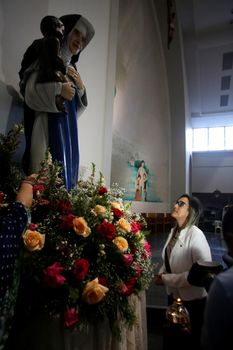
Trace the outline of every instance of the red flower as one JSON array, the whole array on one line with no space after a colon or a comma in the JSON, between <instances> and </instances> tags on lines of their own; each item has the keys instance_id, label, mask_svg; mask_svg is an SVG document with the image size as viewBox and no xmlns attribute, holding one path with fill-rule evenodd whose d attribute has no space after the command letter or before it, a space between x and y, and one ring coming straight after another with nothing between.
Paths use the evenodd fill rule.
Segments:
<instances>
[{"instance_id":1,"label":"red flower","mask_svg":"<svg viewBox=\"0 0 233 350\"><path fill-rule=\"evenodd\" d=\"M60 263L56 262L54 264L49 266L43 271L44 273L44 283L46 287L55 288L58 286L63 285L65 282L65 277L61 275L61 271L62 272L65 270Z\"/></svg>"},{"instance_id":2,"label":"red flower","mask_svg":"<svg viewBox=\"0 0 233 350\"><path fill-rule=\"evenodd\" d=\"M62 213L67 214L71 213L72 209L72 207L71 203L67 200L61 200L58 204L58 211Z\"/></svg>"},{"instance_id":3,"label":"red flower","mask_svg":"<svg viewBox=\"0 0 233 350\"><path fill-rule=\"evenodd\" d=\"M116 237L116 229L114 225L113 224L106 221L103 221L100 225L96 226L96 229L102 237L107 239L112 240Z\"/></svg>"},{"instance_id":4,"label":"red flower","mask_svg":"<svg viewBox=\"0 0 233 350\"><path fill-rule=\"evenodd\" d=\"M42 191L43 193L45 189L45 185L41 184L36 184L38 185L34 185L33 188L33 193L36 194L38 192L42 193Z\"/></svg>"},{"instance_id":5,"label":"red flower","mask_svg":"<svg viewBox=\"0 0 233 350\"><path fill-rule=\"evenodd\" d=\"M130 278L127 282L126 280L125 284L127 288L127 293L125 295L129 296L130 295L134 292L134 288L137 281L137 278L133 277L134 278Z\"/></svg>"},{"instance_id":6,"label":"red flower","mask_svg":"<svg viewBox=\"0 0 233 350\"><path fill-rule=\"evenodd\" d=\"M64 323L65 327L70 327L74 325L79 322L77 310L75 308L71 308L67 310L66 310L64 314Z\"/></svg>"},{"instance_id":7,"label":"red flower","mask_svg":"<svg viewBox=\"0 0 233 350\"><path fill-rule=\"evenodd\" d=\"M34 231L37 230L38 226L38 224L31 223L28 228L30 228L28 229Z\"/></svg>"},{"instance_id":8,"label":"red flower","mask_svg":"<svg viewBox=\"0 0 233 350\"><path fill-rule=\"evenodd\" d=\"M118 219L122 217L124 217L124 213L120 210L117 208L113 208L113 210L112 210L115 217Z\"/></svg>"},{"instance_id":9,"label":"red flower","mask_svg":"<svg viewBox=\"0 0 233 350\"><path fill-rule=\"evenodd\" d=\"M78 281L83 281L85 279L87 272L88 274L89 268L89 262L85 259L79 258L81 259L77 259L74 263L73 270L73 272L75 276Z\"/></svg>"},{"instance_id":10,"label":"red flower","mask_svg":"<svg viewBox=\"0 0 233 350\"><path fill-rule=\"evenodd\" d=\"M44 206L49 206L50 205L50 201L46 199L40 199L38 202L39 205Z\"/></svg>"},{"instance_id":11,"label":"red flower","mask_svg":"<svg viewBox=\"0 0 233 350\"><path fill-rule=\"evenodd\" d=\"M136 283L137 279L134 277L132 278L131 278L127 281L123 283L121 283L119 287L120 287L119 292L122 295L127 296L131 295L134 291L134 287Z\"/></svg>"},{"instance_id":12,"label":"red flower","mask_svg":"<svg viewBox=\"0 0 233 350\"><path fill-rule=\"evenodd\" d=\"M122 257L123 262L124 260L125 265L129 266L129 264L130 266L133 260L133 255L131 254L123 254Z\"/></svg>"},{"instance_id":13,"label":"red flower","mask_svg":"<svg viewBox=\"0 0 233 350\"><path fill-rule=\"evenodd\" d=\"M100 195L103 195L108 192L107 188L102 186L102 188L101 186L98 190L98 194Z\"/></svg>"},{"instance_id":14,"label":"red flower","mask_svg":"<svg viewBox=\"0 0 233 350\"><path fill-rule=\"evenodd\" d=\"M107 283L108 285L107 280L105 276L101 276L99 277L98 278L99 284L103 285L103 286L107 287Z\"/></svg>"},{"instance_id":15,"label":"red flower","mask_svg":"<svg viewBox=\"0 0 233 350\"><path fill-rule=\"evenodd\" d=\"M62 221L60 225L60 229L63 231L68 231L72 229L73 229L73 221L75 217L73 214L67 214L69 215L62 216Z\"/></svg>"},{"instance_id":16,"label":"red flower","mask_svg":"<svg viewBox=\"0 0 233 350\"><path fill-rule=\"evenodd\" d=\"M145 241L144 244L144 249L147 255L147 257L151 257L152 256L151 249L151 245L147 242L149 241Z\"/></svg>"},{"instance_id":17,"label":"red flower","mask_svg":"<svg viewBox=\"0 0 233 350\"><path fill-rule=\"evenodd\" d=\"M141 230L141 224L139 222L135 221L131 222L131 232L134 234Z\"/></svg>"},{"instance_id":18,"label":"red flower","mask_svg":"<svg viewBox=\"0 0 233 350\"><path fill-rule=\"evenodd\" d=\"M123 295L127 295L126 294L128 291L128 289L126 285L124 285L126 284L122 282L118 287L119 289L119 294Z\"/></svg>"},{"instance_id":19,"label":"red flower","mask_svg":"<svg viewBox=\"0 0 233 350\"><path fill-rule=\"evenodd\" d=\"M0 202L1 204L4 200L5 195L4 194L1 190L0 193Z\"/></svg>"},{"instance_id":20,"label":"red flower","mask_svg":"<svg viewBox=\"0 0 233 350\"><path fill-rule=\"evenodd\" d=\"M140 277L142 273L142 268L136 265L132 266L133 269L136 277Z\"/></svg>"}]
</instances>

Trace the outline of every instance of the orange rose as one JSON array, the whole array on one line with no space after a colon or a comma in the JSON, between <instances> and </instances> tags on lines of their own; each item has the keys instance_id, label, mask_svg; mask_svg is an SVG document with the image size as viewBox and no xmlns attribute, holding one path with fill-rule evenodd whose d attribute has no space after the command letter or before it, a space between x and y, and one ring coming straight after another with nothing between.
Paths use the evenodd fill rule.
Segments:
<instances>
[{"instance_id":1,"label":"orange rose","mask_svg":"<svg viewBox=\"0 0 233 350\"><path fill-rule=\"evenodd\" d=\"M98 215L105 216L106 212L107 211L105 207L100 205L96 205L94 209L93 210L94 214Z\"/></svg>"},{"instance_id":2,"label":"orange rose","mask_svg":"<svg viewBox=\"0 0 233 350\"><path fill-rule=\"evenodd\" d=\"M87 283L82 294L82 297L84 301L88 304L96 304L100 302L105 296L109 289L99 283L98 278L95 278L95 279Z\"/></svg>"},{"instance_id":3,"label":"orange rose","mask_svg":"<svg viewBox=\"0 0 233 350\"><path fill-rule=\"evenodd\" d=\"M112 201L111 206L113 209L117 209L121 210L122 208L121 209L121 204L117 202L113 202Z\"/></svg>"},{"instance_id":4,"label":"orange rose","mask_svg":"<svg viewBox=\"0 0 233 350\"><path fill-rule=\"evenodd\" d=\"M84 237L88 237L90 235L91 231L91 230L88 226L86 220L82 217L75 217L73 220L73 227L76 234L81 236Z\"/></svg>"},{"instance_id":5,"label":"orange rose","mask_svg":"<svg viewBox=\"0 0 233 350\"><path fill-rule=\"evenodd\" d=\"M29 251L36 251L41 250L44 246L45 239L45 235L43 234L41 234L37 231L28 229L23 236L23 238L24 244Z\"/></svg>"},{"instance_id":6,"label":"orange rose","mask_svg":"<svg viewBox=\"0 0 233 350\"><path fill-rule=\"evenodd\" d=\"M128 233L131 232L131 226L130 224L126 219L122 218L120 220L119 218L118 225L123 231L124 231Z\"/></svg>"},{"instance_id":7,"label":"orange rose","mask_svg":"<svg viewBox=\"0 0 233 350\"><path fill-rule=\"evenodd\" d=\"M127 251L128 247L128 243L126 239L124 237L118 236L120 237L116 237L113 241L113 242L121 252L123 252Z\"/></svg>"}]
</instances>

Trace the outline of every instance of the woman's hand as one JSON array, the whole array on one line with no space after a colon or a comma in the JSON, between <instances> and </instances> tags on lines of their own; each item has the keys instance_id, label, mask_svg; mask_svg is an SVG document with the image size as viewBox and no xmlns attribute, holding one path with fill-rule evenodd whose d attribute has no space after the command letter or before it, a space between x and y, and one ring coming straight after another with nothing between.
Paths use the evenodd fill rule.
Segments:
<instances>
[{"instance_id":1,"label":"woman's hand","mask_svg":"<svg viewBox=\"0 0 233 350\"><path fill-rule=\"evenodd\" d=\"M74 67L70 66L68 66L68 69L67 74L75 83L78 89L80 89L80 90L85 88L84 84L83 83L79 73L76 71Z\"/></svg>"},{"instance_id":2,"label":"woman's hand","mask_svg":"<svg viewBox=\"0 0 233 350\"><path fill-rule=\"evenodd\" d=\"M61 96L66 100L67 100L71 101L73 98L75 93L75 89L72 84L71 82L65 82L67 83L62 83Z\"/></svg>"},{"instance_id":3,"label":"woman's hand","mask_svg":"<svg viewBox=\"0 0 233 350\"><path fill-rule=\"evenodd\" d=\"M33 198L33 186L36 180L37 176L37 174L31 174L31 175L27 177L22 181L16 197L16 202L20 202L28 209L31 207Z\"/></svg>"},{"instance_id":4,"label":"woman's hand","mask_svg":"<svg viewBox=\"0 0 233 350\"><path fill-rule=\"evenodd\" d=\"M155 275L155 284L157 285L161 285L159 286L164 285L162 278L162 274L159 274Z\"/></svg>"}]
</instances>

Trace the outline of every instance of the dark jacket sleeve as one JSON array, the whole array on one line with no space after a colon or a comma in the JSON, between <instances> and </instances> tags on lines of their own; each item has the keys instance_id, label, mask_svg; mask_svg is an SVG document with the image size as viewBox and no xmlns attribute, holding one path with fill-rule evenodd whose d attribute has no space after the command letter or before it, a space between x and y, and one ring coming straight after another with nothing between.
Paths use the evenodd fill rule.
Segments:
<instances>
[{"instance_id":1,"label":"dark jacket sleeve","mask_svg":"<svg viewBox=\"0 0 233 350\"><path fill-rule=\"evenodd\" d=\"M202 342L203 350L214 350L225 349L229 348L229 343L232 338L232 328L233 316L232 312L233 308L232 299L232 291L225 288L220 279L217 276L211 287L208 296L204 319L204 323L202 331Z\"/></svg>"},{"instance_id":2,"label":"dark jacket sleeve","mask_svg":"<svg viewBox=\"0 0 233 350\"><path fill-rule=\"evenodd\" d=\"M21 203L13 203L8 207L4 213L4 216L0 216L0 304L3 299L8 288L10 288L13 280L13 276L15 265L16 260L19 255L20 248L22 243L22 234L27 222L27 213L24 207Z\"/></svg>"}]
</instances>

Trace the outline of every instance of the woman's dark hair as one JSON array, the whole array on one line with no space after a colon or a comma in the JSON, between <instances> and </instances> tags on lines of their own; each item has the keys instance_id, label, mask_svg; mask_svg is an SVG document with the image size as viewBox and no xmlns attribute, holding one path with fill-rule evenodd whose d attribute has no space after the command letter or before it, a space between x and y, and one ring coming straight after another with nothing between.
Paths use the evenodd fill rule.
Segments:
<instances>
[{"instance_id":1,"label":"woman's dark hair","mask_svg":"<svg viewBox=\"0 0 233 350\"><path fill-rule=\"evenodd\" d=\"M186 226L198 225L199 221L202 211L202 207L201 203L197 197L191 196L187 194L184 194L180 196L179 199L183 197L187 198L189 202L189 213L188 218L187 216Z\"/></svg>"}]
</instances>

